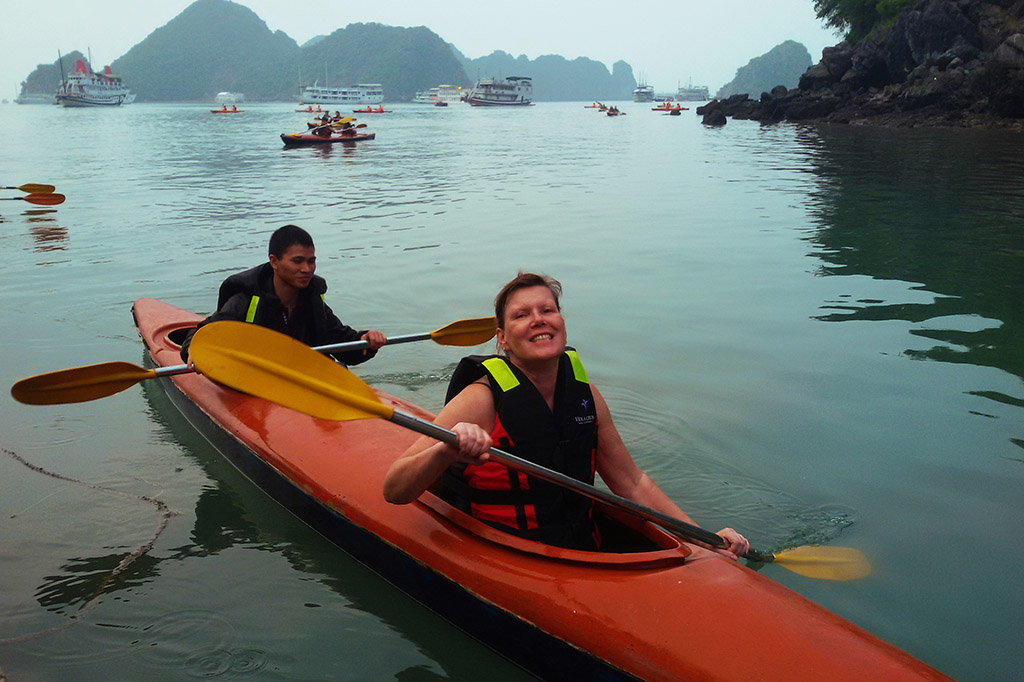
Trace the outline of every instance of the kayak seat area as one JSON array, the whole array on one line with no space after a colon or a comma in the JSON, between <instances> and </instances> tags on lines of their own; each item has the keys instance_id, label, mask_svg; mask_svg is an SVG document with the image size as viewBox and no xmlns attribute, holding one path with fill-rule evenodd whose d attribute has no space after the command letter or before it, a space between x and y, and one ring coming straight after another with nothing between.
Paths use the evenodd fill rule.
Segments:
<instances>
[{"instance_id":1,"label":"kayak seat area","mask_svg":"<svg viewBox=\"0 0 1024 682\"><path fill-rule=\"evenodd\" d=\"M657 551L664 548L658 545L649 537L639 532L619 519L602 513L599 509L595 518L602 540L600 551L608 553L622 553L620 554Z\"/></svg>"},{"instance_id":2,"label":"kayak seat area","mask_svg":"<svg viewBox=\"0 0 1024 682\"><path fill-rule=\"evenodd\" d=\"M188 327L184 328L176 329L167 334L168 341L173 345L180 348L186 337L196 327Z\"/></svg>"}]
</instances>

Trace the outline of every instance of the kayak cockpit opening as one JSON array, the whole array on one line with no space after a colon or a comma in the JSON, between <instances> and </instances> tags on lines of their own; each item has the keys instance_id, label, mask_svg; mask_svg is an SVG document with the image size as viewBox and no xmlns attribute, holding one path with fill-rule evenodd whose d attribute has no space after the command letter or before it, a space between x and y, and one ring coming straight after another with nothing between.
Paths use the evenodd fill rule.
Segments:
<instances>
[{"instance_id":1,"label":"kayak cockpit opening","mask_svg":"<svg viewBox=\"0 0 1024 682\"><path fill-rule=\"evenodd\" d=\"M416 501L457 526L486 540L515 550L573 562L621 565L625 568L647 568L681 563L692 554L690 547L653 525L639 518L597 503L595 507L595 519L603 539L601 551L568 549L525 539L491 526L458 509L431 492L426 492Z\"/></svg>"},{"instance_id":2,"label":"kayak cockpit opening","mask_svg":"<svg viewBox=\"0 0 1024 682\"><path fill-rule=\"evenodd\" d=\"M185 327L183 328L175 329L169 332L166 336L167 339L170 344L179 348L185 340L187 336L195 327Z\"/></svg>"}]
</instances>

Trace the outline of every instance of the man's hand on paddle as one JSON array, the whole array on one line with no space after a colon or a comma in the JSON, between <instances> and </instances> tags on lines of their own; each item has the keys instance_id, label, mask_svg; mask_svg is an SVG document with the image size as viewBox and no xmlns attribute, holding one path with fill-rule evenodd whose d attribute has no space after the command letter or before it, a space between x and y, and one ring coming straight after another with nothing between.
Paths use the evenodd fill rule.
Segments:
<instances>
[{"instance_id":1,"label":"man's hand on paddle","mask_svg":"<svg viewBox=\"0 0 1024 682\"><path fill-rule=\"evenodd\" d=\"M385 335L381 332L376 330L369 330L360 337L369 343L370 349L377 350L385 344L387 340Z\"/></svg>"}]
</instances>

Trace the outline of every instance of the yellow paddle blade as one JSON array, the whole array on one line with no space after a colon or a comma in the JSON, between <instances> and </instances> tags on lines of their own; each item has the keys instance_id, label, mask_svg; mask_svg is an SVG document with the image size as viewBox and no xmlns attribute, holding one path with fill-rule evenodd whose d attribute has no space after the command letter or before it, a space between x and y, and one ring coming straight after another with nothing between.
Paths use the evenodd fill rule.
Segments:
<instances>
[{"instance_id":1,"label":"yellow paddle blade","mask_svg":"<svg viewBox=\"0 0 1024 682\"><path fill-rule=\"evenodd\" d=\"M34 376L16 382L11 389L12 396L21 403L36 405L46 405L72 403L89 401L115 394L128 388L143 380L156 377L155 370L147 369L125 362L108 362L98 364L62 370Z\"/></svg>"},{"instance_id":2,"label":"yellow paddle blade","mask_svg":"<svg viewBox=\"0 0 1024 682\"><path fill-rule=\"evenodd\" d=\"M19 198L29 203L40 205L59 205L65 201L65 197L63 194L55 193L33 193Z\"/></svg>"},{"instance_id":3,"label":"yellow paddle blade","mask_svg":"<svg viewBox=\"0 0 1024 682\"><path fill-rule=\"evenodd\" d=\"M14 187L4 187L1 189L16 189L28 193L41 193L46 194L54 192L55 186L47 184L33 183L27 183Z\"/></svg>"},{"instance_id":4,"label":"yellow paddle blade","mask_svg":"<svg viewBox=\"0 0 1024 682\"><path fill-rule=\"evenodd\" d=\"M496 318L492 317L459 320L451 323L430 333L431 339L437 343L449 346L474 346L485 342L495 335L497 326Z\"/></svg>"},{"instance_id":5,"label":"yellow paddle blade","mask_svg":"<svg viewBox=\"0 0 1024 682\"><path fill-rule=\"evenodd\" d=\"M870 563L865 555L857 549L846 547L816 546L802 546L774 553L774 563L800 575L813 578L842 581L858 579L868 576L871 571Z\"/></svg>"},{"instance_id":6,"label":"yellow paddle blade","mask_svg":"<svg viewBox=\"0 0 1024 682\"><path fill-rule=\"evenodd\" d=\"M390 419L395 409L382 404L371 388L342 366L311 348L283 334L253 324L231 321L223 321L205 325L194 335L190 348L190 357L199 371L213 380L235 389L319 418L340 421L379 417Z\"/></svg>"}]
</instances>

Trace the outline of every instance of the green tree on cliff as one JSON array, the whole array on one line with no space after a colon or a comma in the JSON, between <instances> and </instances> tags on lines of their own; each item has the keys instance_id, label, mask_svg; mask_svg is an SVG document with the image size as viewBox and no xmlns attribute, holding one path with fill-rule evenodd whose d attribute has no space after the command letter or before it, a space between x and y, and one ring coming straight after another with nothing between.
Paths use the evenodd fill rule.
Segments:
<instances>
[{"instance_id":1,"label":"green tree on cliff","mask_svg":"<svg viewBox=\"0 0 1024 682\"><path fill-rule=\"evenodd\" d=\"M895 19L902 9L915 4L920 0L814 0L813 4L817 16L829 26L843 32L848 41L855 43L867 36L876 25L888 23Z\"/></svg>"}]
</instances>

